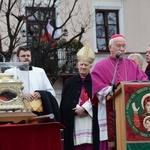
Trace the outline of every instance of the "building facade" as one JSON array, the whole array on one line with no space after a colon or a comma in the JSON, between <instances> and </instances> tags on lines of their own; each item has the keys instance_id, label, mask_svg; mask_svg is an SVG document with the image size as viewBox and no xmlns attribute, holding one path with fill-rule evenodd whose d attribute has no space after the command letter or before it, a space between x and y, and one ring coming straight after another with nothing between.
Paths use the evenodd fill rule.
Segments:
<instances>
[{"instance_id":1,"label":"building facade","mask_svg":"<svg viewBox=\"0 0 150 150\"><path fill-rule=\"evenodd\" d=\"M140 1L142 0L78 0L75 6L74 11L70 20L63 29L67 29L68 33L68 37L64 37L68 40L76 33L83 28L85 29L85 33L82 36L81 40L83 44L90 44L94 50L96 54L96 59L94 63L108 56L109 52L108 47L107 47L110 36L115 33L119 33L124 35L126 39L127 43L127 49L126 56L131 53L138 52L145 56L145 51L147 47L150 43L150 20L149 16L150 12L149 5L150 7L150 1L148 0ZM67 18L72 7L75 1L73 0L60 0L57 2L56 13L55 11L56 17L56 25L60 25ZM60 76L56 82L54 83L54 87L60 98L61 91L63 86L64 77ZM21 8L20 13L25 13L25 7L31 6L32 2L29 0L20 1L22 9ZM42 0L42 1L38 0L43 5L40 5L44 8L46 1ZM4 28L4 24L1 24L0 31ZM144 69L147 63L144 62ZM26 29L26 24L22 27ZM85 24L89 25L85 27ZM62 30L58 32L62 33ZM3 31L1 34L5 34ZM1 21L2 23L2 18Z\"/></svg>"}]
</instances>

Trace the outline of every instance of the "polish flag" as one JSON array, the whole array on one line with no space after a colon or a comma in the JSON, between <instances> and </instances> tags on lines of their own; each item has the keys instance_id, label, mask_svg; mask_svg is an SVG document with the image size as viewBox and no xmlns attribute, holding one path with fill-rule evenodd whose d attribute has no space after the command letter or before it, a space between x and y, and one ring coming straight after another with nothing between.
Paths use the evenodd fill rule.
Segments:
<instances>
[{"instance_id":1,"label":"polish flag","mask_svg":"<svg viewBox=\"0 0 150 150\"><path fill-rule=\"evenodd\" d=\"M54 47L56 47L57 43L58 42L54 39L56 39L60 37L59 34L58 35L56 31L53 37L53 38L52 40L52 36L54 29L48 21L46 28L46 30L43 29L42 33L42 37L43 41L47 43L51 42L51 46Z\"/></svg>"}]
</instances>

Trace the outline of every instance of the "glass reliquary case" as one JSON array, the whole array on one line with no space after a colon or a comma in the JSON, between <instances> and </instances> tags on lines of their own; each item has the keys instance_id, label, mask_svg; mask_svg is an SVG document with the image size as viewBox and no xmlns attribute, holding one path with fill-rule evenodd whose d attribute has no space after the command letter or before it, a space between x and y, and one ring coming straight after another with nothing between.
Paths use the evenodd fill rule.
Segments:
<instances>
[{"instance_id":1,"label":"glass reliquary case","mask_svg":"<svg viewBox=\"0 0 150 150\"><path fill-rule=\"evenodd\" d=\"M23 101L23 92L28 89L27 85L29 84L28 77L28 63L20 62L0 62L0 111L19 111L24 112L29 111L28 108L28 107ZM23 74L22 74L25 78L26 82L24 83L22 81L20 77L20 70L24 70ZM26 85L23 84L27 83Z\"/></svg>"}]
</instances>

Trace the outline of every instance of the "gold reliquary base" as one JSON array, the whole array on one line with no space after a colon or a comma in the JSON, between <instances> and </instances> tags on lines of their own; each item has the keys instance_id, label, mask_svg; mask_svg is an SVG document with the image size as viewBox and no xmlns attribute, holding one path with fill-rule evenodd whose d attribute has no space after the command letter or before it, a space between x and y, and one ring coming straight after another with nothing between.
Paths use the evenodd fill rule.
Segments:
<instances>
[{"instance_id":1,"label":"gold reliquary base","mask_svg":"<svg viewBox=\"0 0 150 150\"><path fill-rule=\"evenodd\" d=\"M18 79L13 79L13 75L9 75L4 73L0 73L0 111L17 111L15 110L25 111L26 109L26 107L24 103L23 104L22 95L22 82Z\"/></svg>"}]
</instances>

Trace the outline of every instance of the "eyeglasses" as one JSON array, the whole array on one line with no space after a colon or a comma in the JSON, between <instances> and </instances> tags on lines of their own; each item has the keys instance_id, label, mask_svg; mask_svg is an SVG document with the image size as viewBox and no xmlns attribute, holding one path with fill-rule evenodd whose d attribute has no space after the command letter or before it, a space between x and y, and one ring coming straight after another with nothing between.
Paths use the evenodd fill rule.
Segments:
<instances>
[{"instance_id":1,"label":"eyeglasses","mask_svg":"<svg viewBox=\"0 0 150 150\"><path fill-rule=\"evenodd\" d=\"M19 57L25 58L26 57L31 57L31 55L20 55Z\"/></svg>"},{"instance_id":2,"label":"eyeglasses","mask_svg":"<svg viewBox=\"0 0 150 150\"><path fill-rule=\"evenodd\" d=\"M122 45L119 44L115 45L119 50L122 46L123 49L126 49L126 45Z\"/></svg>"}]
</instances>

